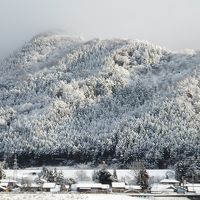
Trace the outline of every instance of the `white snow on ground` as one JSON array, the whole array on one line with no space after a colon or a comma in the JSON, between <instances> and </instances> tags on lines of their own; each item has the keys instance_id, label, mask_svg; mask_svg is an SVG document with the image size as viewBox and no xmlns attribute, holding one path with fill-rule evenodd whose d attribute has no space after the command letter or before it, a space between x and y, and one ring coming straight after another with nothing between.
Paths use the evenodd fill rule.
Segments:
<instances>
[{"instance_id":1,"label":"white snow on ground","mask_svg":"<svg viewBox=\"0 0 200 200\"><path fill-rule=\"evenodd\" d=\"M68 178L71 177L73 177L72 178L76 176L77 171L84 171L86 175L90 177L92 180L92 175L94 171L99 169L93 169L95 170L89 169L69 169L65 169L68 167L56 167L59 172L59 170L61 170L63 171L64 177ZM156 182L158 182L166 177L166 172L170 171L172 170L148 170L147 171L151 178L154 178ZM29 176L34 172L38 173L42 171L40 170L43 168L28 168L26 169L17 170L17 178L21 179L20 178ZM117 175L119 180L123 179L123 181L125 176L126 180L127 180L134 177L133 172L133 171L129 169L120 169L122 170L117 170ZM5 170L6 176L8 178L12 178L13 176L13 170ZM113 173L113 170L108 170L112 173ZM53 170L55 167L52 167Z\"/></svg>"},{"instance_id":2,"label":"white snow on ground","mask_svg":"<svg viewBox=\"0 0 200 200\"><path fill-rule=\"evenodd\" d=\"M188 200L188 198L184 197L149 197L145 198L139 197L131 197L125 194L81 194L58 194L46 193L24 194L4 193L0 193L0 200Z\"/></svg>"},{"instance_id":3,"label":"white snow on ground","mask_svg":"<svg viewBox=\"0 0 200 200\"><path fill-rule=\"evenodd\" d=\"M155 197L152 199L157 200L190 200L186 197L166 197L168 198L164 197Z\"/></svg>"},{"instance_id":4,"label":"white snow on ground","mask_svg":"<svg viewBox=\"0 0 200 200\"><path fill-rule=\"evenodd\" d=\"M9 193L11 194L0 194L0 199L3 200L105 200L103 199L110 200L144 200L143 198L131 197L126 195L122 195L104 194L57 194L45 193L27 194L13 194Z\"/></svg>"}]
</instances>

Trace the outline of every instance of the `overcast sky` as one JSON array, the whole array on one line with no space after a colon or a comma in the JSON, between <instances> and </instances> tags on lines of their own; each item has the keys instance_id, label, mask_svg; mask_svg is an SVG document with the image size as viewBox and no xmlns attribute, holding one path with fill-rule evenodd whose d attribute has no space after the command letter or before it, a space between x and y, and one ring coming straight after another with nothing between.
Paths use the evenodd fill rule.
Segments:
<instances>
[{"instance_id":1,"label":"overcast sky","mask_svg":"<svg viewBox=\"0 0 200 200\"><path fill-rule=\"evenodd\" d=\"M147 40L165 47L176 50L188 48L200 49L200 0L0 0L0 59L6 56L22 45L33 36L38 33L53 30L59 30L66 31L67 34L79 36L83 36L87 39L96 37L105 38L119 37L126 38Z\"/></svg>"}]
</instances>

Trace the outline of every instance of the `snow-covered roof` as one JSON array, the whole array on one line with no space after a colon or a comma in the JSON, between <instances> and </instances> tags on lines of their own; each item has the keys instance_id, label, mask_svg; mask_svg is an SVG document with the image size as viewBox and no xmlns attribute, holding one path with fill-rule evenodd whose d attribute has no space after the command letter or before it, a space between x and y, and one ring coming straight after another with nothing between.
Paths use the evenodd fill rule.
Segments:
<instances>
[{"instance_id":1,"label":"snow-covered roof","mask_svg":"<svg viewBox=\"0 0 200 200\"><path fill-rule=\"evenodd\" d=\"M151 191L154 192L173 192L175 188L173 185L165 185L157 184L153 184L151 188Z\"/></svg>"},{"instance_id":2,"label":"snow-covered roof","mask_svg":"<svg viewBox=\"0 0 200 200\"><path fill-rule=\"evenodd\" d=\"M100 183L90 183L84 182L86 183L80 183L76 184L76 187L79 188L102 188L102 184Z\"/></svg>"},{"instance_id":3,"label":"snow-covered roof","mask_svg":"<svg viewBox=\"0 0 200 200\"><path fill-rule=\"evenodd\" d=\"M139 185L125 185L126 190L127 189L134 190L141 190L141 186Z\"/></svg>"},{"instance_id":4,"label":"snow-covered roof","mask_svg":"<svg viewBox=\"0 0 200 200\"><path fill-rule=\"evenodd\" d=\"M183 186L192 187L200 187L200 184L196 183L192 184L194 183L187 183Z\"/></svg>"},{"instance_id":5,"label":"snow-covered roof","mask_svg":"<svg viewBox=\"0 0 200 200\"><path fill-rule=\"evenodd\" d=\"M109 189L110 188L109 184L102 184L102 189Z\"/></svg>"},{"instance_id":6,"label":"snow-covered roof","mask_svg":"<svg viewBox=\"0 0 200 200\"><path fill-rule=\"evenodd\" d=\"M41 182L46 183L48 181L44 179L40 179L40 181L43 181Z\"/></svg>"},{"instance_id":7,"label":"snow-covered roof","mask_svg":"<svg viewBox=\"0 0 200 200\"><path fill-rule=\"evenodd\" d=\"M40 185L33 183L32 183L30 187L35 188L41 187L40 186Z\"/></svg>"},{"instance_id":8,"label":"snow-covered roof","mask_svg":"<svg viewBox=\"0 0 200 200\"><path fill-rule=\"evenodd\" d=\"M194 192L195 190L196 193L200 193L200 184L196 183L192 184L193 183L188 183L183 186L186 186L189 192Z\"/></svg>"},{"instance_id":9,"label":"snow-covered roof","mask_svg":"<svg viewBox=\"0 0 200 200\"><path fill-rule=\"evenodd\" d=\"M0 189L4 190L8 189L7 188L0 185Z\"/></svg>"},{"instance_id":10,"label":"snow-covered roof","mask_svg":"<svg viewBox=\"0 0 200 200\"><path fill-rule=\"evenodd\" d=\"M4 183L0 183L0 186L4 187L8 187L8 184L10 183L6 182Z\"/></svg>"},{"instance_id":11,"label":"snow-covered roof","mask_svg":"<svg viewBox=\"0 0 200 200\"><path fill-rule=\"evenodd\" d=\"M16 186L21 187L22 187L22 184L21 183L17 183Z\"/></svg>"},{"instance_id":12,"label":"snow-covered roof","mask_svg":"<svg viewBox=\"0 0 200 200\"><path fill-rule=\"evenodd\" d=\"M0 179L0 183L16 183L17 181L16 180L8 179Z\"/></svg>"},{"instance_id":13,"label":"snow-covered roof","mask_svg":"<svg viewBox=\"0 0 200 200\"><path fill-rule=\"evenodd\" d=\"M46 182L48 183L44 183L42 187L45 188L55 188L56 187L56 183L52 182Z\"/></svg>"},{"instance_id":14,"label":"snow-covered roof","mask_svg":"<svg viewBox=\"0 0 200 200\"><path fill-rule=\"evenodd\" d=\"M170 183L170 184L174 183L178 183L180 182L174 179L164 179L159 182L161 183Z\"/></svg>"},{"instance_id":15,"label":"snow-covered roof","mask_svg":"<svg viewBox=\"0 0 200 200\"><path fill-rule=\"evenodd\" d=\"M55 187L50 189L51 192L60 192L61 186L62 185L56 185Z\"/></svg>"},{"instance_id":16,"label":"snow-covered roof","mask_svg":"<svg viewBox=\"0 0 200 200\"><path fill-rule=\"evenodd\" d=\"M109 189L109 185L108 184L104 184L91 182L80 182L77 184L73 184L72 187L73 188L89 189L97 188L100 189Z\"/></svg>"},{"instance_id":17,"label":"snow-covered roof","mask_svg":"<svg viewBox=\"0 0 200 200\"><path fill-rule=\"evenodd\" d=\"M115 188L125 188L125 183L123 182L112 182L112 187Z\"/></svg>"}]
</instances>

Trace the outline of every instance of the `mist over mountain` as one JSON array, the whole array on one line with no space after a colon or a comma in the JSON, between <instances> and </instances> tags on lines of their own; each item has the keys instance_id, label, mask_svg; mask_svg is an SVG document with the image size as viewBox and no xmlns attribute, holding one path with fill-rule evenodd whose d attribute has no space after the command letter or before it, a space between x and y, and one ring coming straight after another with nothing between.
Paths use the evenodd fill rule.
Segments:
<instances>
[{"instance_id":1,"label":"mist over mountain","mask_svg":"<svg viewBox=\"0 0 200 200\"><path fill-rule=\"evenodd\" d=\"M192 50L182 53L177 53L146 42L131 40L114 39L110 40L102 40L96 39L88 41L84 41L79 38L74 38L61 34L47 33L38 35L2 62L0 66L0 152L1 158L17 155L19 160L36 161L41 164L46 160L55 160L59 158L65 163L69 162L78 163L90 162L94 164L106 159L108 163L116 162L120 166L124 167L139 159L146 161L148 167L163 168L172 166L178 161L188 156L197 156L200 152L200 65L200 52Z\"/></svg>"}]
</instances>

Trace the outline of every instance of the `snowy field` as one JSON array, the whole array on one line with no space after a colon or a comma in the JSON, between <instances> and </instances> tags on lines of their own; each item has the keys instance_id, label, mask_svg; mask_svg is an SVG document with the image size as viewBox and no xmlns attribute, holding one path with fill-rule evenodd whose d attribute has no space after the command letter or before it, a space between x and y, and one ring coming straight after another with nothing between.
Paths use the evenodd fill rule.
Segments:
<instances>
[{"instance_id":1,"label":"snowy field","mask_svg":"<svg viewBox=\"0 0 200 200\"><path fill-rule=\"evenodd\" d=\"M27 194L15 194L11 193L7 194L0 193L0 200L189 200L188 198L184 197L149 197L145 198L139 197L131 197L125 194L120 194L116 195L110 194L57 194L47 193Z\"/></svg>"},{"instance_id":2,"label":"snowy field","mask_svg":"<svg viewBox=\"0 0 200 200\"><path fill-rule=\"evenodd\" d=\"M188 198L184 197L153 197L153 200L190 200Z\"/></svg>"},{"instance_id":3,"label":"snowy field","mask_svg":"<svg viewBox=\"0 0 200 200\"><path fill-rule=\"evenodd\" d=\"M105 200L103 199L110 200L145 200L142 198L132 197L125 195L121 195L103 194L54 194L48 193L30 194L13 194L9 193L11 194L0 194L0 200Z\"/></svg>"},{"instance_id":4,"label":"snowy field","mask_svg":"<svg viewBox=\"0 0 200 200\"><path fill-rule=\"evenodd\" d=\"M96 171L100 169L93 169L95 170L89 169L65 169L68 167L56 167L58 171L62 170L63 173L65 178L75 178L77 174L77 172L83 171L87 177L89 177L90 180L92 180L92 174ZM166 172L172 171L170 172L174 173L174 171L165 169L167 170L147 170L148 173L151 179L154 179L155 182L158 182L166 177ZM32 173L36 173L36 174L40 173L42 168L29 168L25 169L21 169L17 170L17 178L20 179L26 177L31 176ZM132 179L133 179L134 175L132 170L128 169L122 169L120 170L116 170L117 172L118 179L124 181L128 181ZM13 174L13 170L5 170L6 176L7 178L11 178L12 179L14 175ZM113 173L113 170L108 170L112 173ZM55 167L52 167L53 170ZM48 168L50 168L49 166Z\"/></svg>"}]
</instances>

